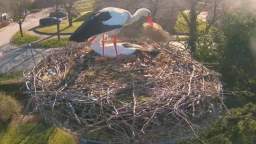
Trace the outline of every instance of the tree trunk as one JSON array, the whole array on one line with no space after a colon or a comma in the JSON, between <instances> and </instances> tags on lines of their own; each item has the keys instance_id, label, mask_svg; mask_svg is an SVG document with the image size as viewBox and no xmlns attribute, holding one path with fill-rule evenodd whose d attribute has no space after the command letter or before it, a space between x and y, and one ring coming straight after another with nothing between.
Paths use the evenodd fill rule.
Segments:
<instances>
[{"instance_id":1,"label":"tree trunk","mask_svg":"<svg viewBox=\"0 0 256 144\"><path fill-rule=\"evenodd\" d=\"M56 12L59 8L59 1L57 0L55 0L55 6Z\"/></svg>"},{"instance_id":2,"label":"tree trunk","mask_svg":"<svg viewBox=\"0 0 256 144\"><path fill-rule=\"evenodd\" d=\"M71 10L72 9L68 10L68 17L69 27L73 26L72 17Z\"/></svg>"},{"instance_id":3,"label":"tree trunk","mask_svg":"<svg viewBox=\"0 0 256 144\"><path fill-rule=\"evenodd\" d=\"M57 25L57 33L58 41L60 41L60 22L58 20Z\"/></svg>"},{"instance_id":4,"label":"tree trunk","mask_svg":"<svg viewBox=\"0 0 256 144\"><path fill-rule=\"evenodd\" d=\"M195 56L197 44L198 35L197 32L197 10L196 12L197 2L198 4L197 0L193 0L191 6L190 13L189 28L189 37L190 35L188 45L193 56Z\"/></svg>"},{"instance_id":5,"label":"tree trunk","mask_svg":"<svg viewBox=\"0 0 256 144\"><path fill-rule=\"evenodd\" d=\"M19 24L19 28L21 37L25 36L23 35L22 22L20 21L17 23Z\"/></svg>"}]
</instances>

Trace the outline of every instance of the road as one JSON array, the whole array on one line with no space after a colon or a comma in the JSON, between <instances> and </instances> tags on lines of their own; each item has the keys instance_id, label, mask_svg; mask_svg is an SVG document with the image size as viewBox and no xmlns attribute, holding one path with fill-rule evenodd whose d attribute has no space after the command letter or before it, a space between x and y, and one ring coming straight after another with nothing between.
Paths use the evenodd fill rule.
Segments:
<instances>
[{"instance_id":1,"label":"road","mask_svg":"<svg viewBox=\"0 0 256 144\"><path fill-rule=\"evenodd\" d=\"M11 24L4 28L0 29L0 73L5 73L15 71L20 71L27 70L33 68L33 66L41 60L42 60L43 56L47 55L51 50L39 49L35 49L31 50L26 48L27 47L16 47L9 44L10 41L12 37L15 33L19 31L19 27L17 23L11 23ZM49 9L45 9L41 11L40 12L31 14L27 16L25 22L24 20L23 27L24 31L26 31L30 29L39 25L39 19L44 18L42 17L47 17L49 13Z\"/></svg>"},{"instance_id":2,"label":"road","mask_svg":"<svg viewBox=\"0 0 256 144\"><path fill-rule=\"evenodd\" d=\"M39 25L39 19L44 18L42 17L47 17L49 13L49 9L45 9L41 11L40 12L31 14L27 16L25 22L24 20L23 26L24 30L28 30ZM0 29L0 46L1 46L5 45L9 43L13 35L18 31L19 31L19 27L17 23L11 23L11 24L4 28Z\"/></svg>"},{"instance_id":3,"label":"road","mask_svg":"<svg viewBox=\"0 0 256 144\"><path fill-rule=\"evenodd\" d=\"M0 53L2 53L2 56L0 56L0 74L3 73L15 72L17 71L30 70L44 58L50 54L53 51L57 49L32 49L25 47L17 47L7 44L7 45L0 47Z\"/></svg>"}]
</instances>

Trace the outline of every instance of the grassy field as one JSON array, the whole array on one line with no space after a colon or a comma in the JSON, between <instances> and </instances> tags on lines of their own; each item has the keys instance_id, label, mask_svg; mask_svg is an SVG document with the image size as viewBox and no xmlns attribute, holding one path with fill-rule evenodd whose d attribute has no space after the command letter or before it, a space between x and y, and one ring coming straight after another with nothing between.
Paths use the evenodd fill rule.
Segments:
<instances>
[{"instance_id":1,"label":"grassy field","mask_svg":"<svg viewBox=\"0 0 256 144\"><path fill-rule=\"evenodd\" d=\"M23 37L22 38L19 32L17 33L12 37L11 42L12 43L18 46L20 46L26 44L31 43L40 39L38 38L40 37L26 33L23 33Z\"/></svg>"},{"instance_id":2,"label":"grassy field","mask_svg":"<svg viewBox=\"0 0 256 144\"><path fill-rule=\"evenodd\" d=\"M38 47L47 48L54 48L65 47L69 41L67 37L63 38L61 38L60 42L57 38L53 38L38 42L37 45ZM18 33L13 37L12 42L12 43L18 46L19 46L33 42L39 40L39 37L24 33L24 37L20 37L20 34ZM8 83L10 84L11 83L15 84L17 82L15 82L21 74L19 73L11 73L13 74L3 75L0 74L0 86L2 85L2 87L0 87L0 92L1 92L1 88L3 88L3 85L2 80L5 79L9 81ZM6 82L5 83L6 85Z\"/></svg>"},{"instance_id":3,"label":"grassy field","mask_svg":"<svg viewBox=\"0 0 256 144\"><path fill-rule=\"evenodd\" d=\"M68 21L66 20L64 21L60 24L60 28L61 34L68 33L72 33L84 22L82 21L77 21L73 22L73 26L69 27ZM52 26L40 27L36 28L36 31L41 33L50 34L55 34L57 33L57 29L56 25L50 25Z\"/></svg>"},{"instance_id":4,"label":"grassy field","mask_svg":"<svg viewBox=\"0 0 256 144\"><path fill-rule=\"evenodd\" d=\"M52 38L54 39L50 39L40 42L39 45L40 47L45 48L57 48L64 47L68 44L69 40L68 38L61 38L60 42L57 38Z\"/></svg>"}]
</instances>

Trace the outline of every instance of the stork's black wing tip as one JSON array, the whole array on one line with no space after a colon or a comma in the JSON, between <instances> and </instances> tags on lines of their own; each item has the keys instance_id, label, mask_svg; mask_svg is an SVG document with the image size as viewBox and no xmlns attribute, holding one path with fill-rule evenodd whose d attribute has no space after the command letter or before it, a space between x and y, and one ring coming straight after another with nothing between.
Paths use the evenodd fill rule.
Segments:
<instances>
[{"instance_id":1,"label":"stork's black wing tip","mask_svg":"<svg viewBox=\"0 0 256 144\"><path fill-rule=\"evenodd\" d=\"M82 37L74 34L72 34L69 39L69 41L81 43L79 42L84 42L87 40L80 38Z\"/></svg>"},{"instance_id":2,"label":"stork's black wing tip","mask_svg":"<svg viewBox=\"0 0 256 144\"><path fill-rule=\"evenodd\" d=\"M69 41L77 42L72 35L69 37Z\"/></svg>"}]
</instances>

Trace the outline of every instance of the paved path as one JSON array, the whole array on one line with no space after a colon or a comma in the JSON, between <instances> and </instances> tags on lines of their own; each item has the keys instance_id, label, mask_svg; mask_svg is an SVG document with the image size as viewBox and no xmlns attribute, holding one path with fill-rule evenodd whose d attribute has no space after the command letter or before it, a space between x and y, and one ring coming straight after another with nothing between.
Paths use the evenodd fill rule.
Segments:
<instances>
[{"instance_id":1,"label":"paved path","mask_svg":"<svg viewBox=\"0 0 256 144\"><path fill-rule=\"evenodd\" d=\"M0 47L0 73L5 73L18 71L29 70L31 69L44 58L54 50L56 50L56 48L54 49L32 49L25 47L17 47L7 44L9 45L7 45Z\"/></svg>"},{"instance_id":2,"label":"paved path","mask_svg":"<svg viewBox=\"0 0 256 144\"><path fill-rule=\"evenodd\" d=\"M10 40L15 33L19 31L19 27L17 23L11 23L11 24L4 28L0 29L0 46L2 46L7 44L11 41ZM27 16L25 22L23 24L23 28L24 30L28 30L39 25L39 19L43 18L44 17L48 16L49 12L49 9L45 9L37 13L32 14Z\"/></svg>"}]
</instances>

